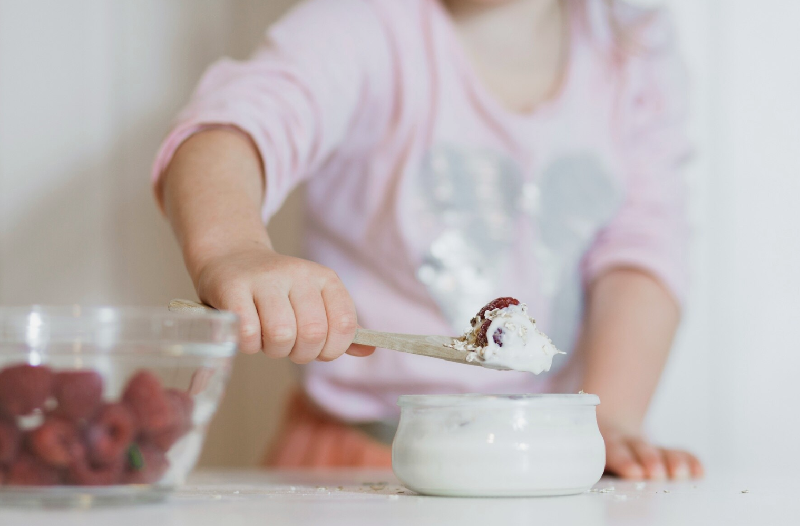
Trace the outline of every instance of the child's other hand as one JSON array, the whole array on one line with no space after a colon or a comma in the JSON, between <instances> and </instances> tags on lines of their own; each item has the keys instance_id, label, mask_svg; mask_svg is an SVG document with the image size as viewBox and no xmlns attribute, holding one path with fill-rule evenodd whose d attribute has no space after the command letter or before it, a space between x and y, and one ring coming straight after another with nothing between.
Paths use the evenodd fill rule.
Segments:
<instances>
[{"instance_id":1,"label":"child's other hand","mask_svg":"<svg viewBox=\"0 0 800 526\"><path fill-rule=\"evenodd\" d=\"M683 480L702 477L704 473L703 468L699 460L692 454L684 451L661 448L651 444L640 436L633 434L628 434L620 430L601 426L606 449L606 472L626 479L675 480Z\"/></svg>"},{"instance_id":2,"label":"child's other hand","mask_svg":"<svg viewBox=\"0 0 800 526\"><path fill-rule=\"evenodd\" d=\"M240 349L246 353L255 353L262 349L266 355L276 358L289 357L294 363L303 364L316 360L330 361L346 353L362 357L373 353L374 348L351 344L357 328L357 320L355 306L343 283L332 270L310 261L278 254L264 244L226 251L206 259L191 272L200 299L211 306L236 313L240 318Z\"/></svg>"}]
</instances>

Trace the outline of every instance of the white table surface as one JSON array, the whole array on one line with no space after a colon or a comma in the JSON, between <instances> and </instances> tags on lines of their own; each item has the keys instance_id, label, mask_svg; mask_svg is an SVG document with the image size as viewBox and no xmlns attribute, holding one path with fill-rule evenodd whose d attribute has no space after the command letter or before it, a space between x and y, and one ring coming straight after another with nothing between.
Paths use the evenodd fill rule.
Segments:
<instances>
[{"instance_id":1,"label":"white table surface","mask_svg":"<svg viewBox=\"0 0 800 526\"><path fill-rule=\"evenodd\" d=\"M186 485L171 496L165 503L91 510L48 510L0 509L0 526L80 525L85 526L172 526L305 525L430 525L456 524L460 526L573 525L589 526L640 525L800 525L800 487L795 478L714 476L698 482L640 484L605 478L590 492L575 496L544 498L470 499L417 496L399 485L390 472L374 471L279 472L275 471L207 471L194 474Z\"/></svg>"}]
</instances>

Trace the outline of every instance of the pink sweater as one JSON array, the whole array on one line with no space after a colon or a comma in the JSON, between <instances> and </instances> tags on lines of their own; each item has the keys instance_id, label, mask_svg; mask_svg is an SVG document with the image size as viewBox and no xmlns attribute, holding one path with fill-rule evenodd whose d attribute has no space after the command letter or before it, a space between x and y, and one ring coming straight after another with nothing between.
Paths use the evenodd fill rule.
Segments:
<instances>
[{"instance_id":1,"label":"pink sweater","mask_svg":"<svg viewBox=\"0 0 800 526\"><path fill-rule=\"evenodd\" d=\"M297 183L307 182L308 225L307 256L336 270L354 298L361 326L379 330L425 334L459 334L480 306L493 297L512 295L527 303L539 326L568 356L558 356L550 374L499 372L380 350L367 359L347 356L329 363L312 363L304 368L304 387L317 404L345 420L363 421L395 418L397 395L408 393L512 393L575 390L580 357L571 357L581 318L584 283L613 266L637 267L654 275L680 300L685 292L685 249L684 186L679 167L689 150L683 131L684 106L682 69L674 51L673 36L663 14L651 16L628 7L618 13L623 24L638 35L640 51L624 60L615 52L603 1L587 0L586 10L571 0L570 56L564 84L556 99L526 115L508 111L481 85L457 40L451 20L436 0L313 0L302 4L269 30L263 46L247 61L222 60L209 69L156 159L154 177L159 176L182 141L206 125L233 125L251 135L262 157L267 180L263 216L267 222Z\"/></svg>"}]
</instances>

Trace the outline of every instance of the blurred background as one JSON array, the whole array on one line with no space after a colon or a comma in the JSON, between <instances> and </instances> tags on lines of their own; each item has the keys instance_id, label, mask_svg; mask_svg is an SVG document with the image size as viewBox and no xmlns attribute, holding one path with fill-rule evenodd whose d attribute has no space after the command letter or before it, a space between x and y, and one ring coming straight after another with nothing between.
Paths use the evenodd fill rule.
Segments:
<instances>
[{"instance_id":1,"label":"blurred background","mask_svg":"<svg viewBox=\"0 0 800 526\"><path fill-rule=\"evenodd\" d=\"M295 2L287 0L0 0L0 304L66 304L165 305L173 297L196 298L168 226L156 210L148 181L152 158L173 117L187 98L205 67L221 55L244 58L262 37L265 27ZM648 431L663 443L687 447L699 453L711 470L732 467L750 472L800 469L800 414L797 382L800 362L800 131L799 3L792 0L665 0L676 19L691 78L692 119L690 132L698 151L689 170L693 226L693 287L676 347L649 417ZM210 432L201 462L205 465L243 466L256 464L281 414L282 405L297 373L289 362L244 355L237 357L231 385ZM269 227L278 250L298 256L303 230L302 189L294 193Z\"/></svg>"}]
</instances>

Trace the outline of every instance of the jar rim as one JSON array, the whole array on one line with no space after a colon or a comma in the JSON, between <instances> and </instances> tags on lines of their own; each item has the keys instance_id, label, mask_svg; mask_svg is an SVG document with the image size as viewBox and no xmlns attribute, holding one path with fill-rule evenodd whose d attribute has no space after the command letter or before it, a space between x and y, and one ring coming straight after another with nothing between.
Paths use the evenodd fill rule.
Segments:
<instances>
[{"instance_id":1,"label":"jar rim","mask_svg":"<svg viewBox=\"0 0 800 526\"><path fill-rule=\"evenodd\" d=\"M490 394L466 393L464 394L417 395L400 395L396 405L403 407L440 408L451 407L494 407L505 406L542 407L565 406L596 406L600 404L600 400L597 395L584 393L572 394Z\"/></svg>"}]
</instances>

